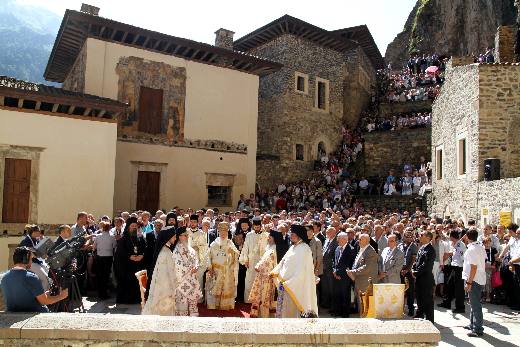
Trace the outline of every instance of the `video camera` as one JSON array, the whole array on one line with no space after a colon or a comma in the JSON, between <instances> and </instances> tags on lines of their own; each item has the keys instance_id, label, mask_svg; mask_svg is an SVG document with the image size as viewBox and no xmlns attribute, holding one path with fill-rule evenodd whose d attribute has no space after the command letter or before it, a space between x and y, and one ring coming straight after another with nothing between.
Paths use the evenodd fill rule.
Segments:
<instances>
[{"instance_id":1,"label":"video camera","mask_svg":"<svg viewBox=\"0 0 520 347\"><path fill-rule=\"evenodd\" d=\"M69 288L69 296L66 300L56 303L51 309L51 311L58 312L72 312L74 308L82 307L81 296L79 292L77 281L75 274L76 268L73 264L76 255L80 254L82 248L86 242L85 233L87 232L83 231L69 240L65 240L61 243L57 245L53 241L48 238L41 241L35 248L35 256L45 258L49 268L49 276L52 281L51 290L50 288L51 295L57 295L61 288Z\"/></svg>"}]
</instances>

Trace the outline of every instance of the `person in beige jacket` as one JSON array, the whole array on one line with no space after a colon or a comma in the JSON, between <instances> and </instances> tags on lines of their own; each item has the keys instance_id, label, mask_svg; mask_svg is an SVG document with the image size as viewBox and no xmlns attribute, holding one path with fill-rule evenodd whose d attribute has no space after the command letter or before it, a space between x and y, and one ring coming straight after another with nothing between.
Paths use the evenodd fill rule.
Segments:
<instances>
[{"instance_id":1,"label":"person in beige jacket","mask_svg":"<svg viewBox=\"0 0 520 347\"><path fill-rule=\"evenodd\" d=\"M355 259L351 270L347 270L348 275L355 283L354 287L356 298L359 298L359 291L365 292L368 286L368 281L371 277L373 285L374 284L378 283L378 255L372 246L370 246L370 236L367 234L360 234L359 245L360 249Z\"/></svg>"}]
</instances>

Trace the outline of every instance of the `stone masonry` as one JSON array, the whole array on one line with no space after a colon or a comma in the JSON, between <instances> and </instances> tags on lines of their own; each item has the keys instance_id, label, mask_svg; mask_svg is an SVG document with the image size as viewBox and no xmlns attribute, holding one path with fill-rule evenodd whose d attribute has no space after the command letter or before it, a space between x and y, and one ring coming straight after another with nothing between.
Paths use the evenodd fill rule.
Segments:
<instances>
[{"instance_id":1,"label":"stone masonry","mask_svg":"<svg viewBox=\"0 0 520 347\"><path fill-rule=\"evenodd\" d=\"M272 186L280 181L293 181L308 177L318 156L318 146L321 142L327 153L335 150L340 139L341 127L345 118L356 124L363 105L368 102L370 93L369 86L373 84L375 72L361 49L345 53L326 48L290 34L284 34L265 44L253 49L249 53L281 63L285 66L280 71L260 79L259 102L257 180L261 186ZM317 108L315 104L317 80L325 80L328 84L328 105L325 110ZM305 93L296 90L296 75L304 76L306 83ZM303 160L296 160L296 144L303 146Z\"/></svg>"},{"instance_id":2,"label":"stone masonry","mask_svg":"<svg viewBox=\"0 0 520 347\"><path fill-rule=\"evenodd\" d=\"M436 158L436 151L442 150L442 179L437 177L439 163L433 160L433 197L430 208L432 212L466 220L470 218L480 220L482 208L491 208L491 220L497 220L499 209L505 207L511 208L520 189L518 179L520 175L520 144L518 139L520 134L520 66L508 64L471 64L460 66L448 66L446 81L433 107L432 142L432 158ZM487 158L499 158L501 163L501 181L484 182L483 162ZM467 165L466 174L460 174L461 153L457 145L463 137L467 140L466 159ZM508 201L505 194L512 196Z\"/></svg>"},{"instance_id":3,"label":"stone masonry","mask_svg":"<svg viewBox=\"0 0 520 347\"><path fill-rule=\"evenodd\" d=\"M396 173L401 174L405 163L413 165L420 163L420 157L424 156L426 161L430 161L431 155L431 128L427 128L409 129L403 129L395 131L381 131L364 134L364 149L361 166L359 169L367 177L386 174L390 169L394 169Z\"/></svg>"},{"instance_id":4,"label":"stone masonry","mask_svg":"<svg viewBox=\"0 0 520 347\"><path fill-rule=\"evenodd\" d=\"M511 63L515 61L514 44L516 38L516 34L517 28L515 24L510 26L500 26L497 31L495 38L495 61L500 63L504 63L508 62Z\"/></svg>"},{"instance_id":5,"label":"stone masonry","mask_svg":"<svg viewBox=\"0 0 520 347\"><path fill-rule=\"evenodd\" d=\"M86 44L84 44L75 62L63 83L62 86L63 89L72 91L77 92L84 93L85 89L85 83L86 63L87 57L86 48Z\"/></svg>"},{"instance_id":6,"label":"stone masonry","mask_svg":"<svg viewBox=\"0 0 520 347\"><path fill-rule=\"evenodd\" d=\"M111 347L120 346L177 347L262 346L274 347L279 346L293 347L300 346L364 346L383 347L412 346L417 347L436 346L440 340L440 332L431 322L423 320L336 319L331 318L313 319L294 319L284 320L273 318L268 319L179 317L128 315L120 314L98 314L90 313L82 314L52 313L48 314L0 313L0 346L47 346L51 347L66 346L102 346Z\"/></svg>"}]
</instances>

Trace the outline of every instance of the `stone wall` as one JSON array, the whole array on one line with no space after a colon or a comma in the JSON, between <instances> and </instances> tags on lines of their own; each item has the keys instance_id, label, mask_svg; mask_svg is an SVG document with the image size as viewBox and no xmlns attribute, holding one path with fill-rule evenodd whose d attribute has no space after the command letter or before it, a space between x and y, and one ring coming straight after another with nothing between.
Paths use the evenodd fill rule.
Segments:
<instances>
[{"instance_id":1,"label":"stone wall","mask_svg":"<svg viewBox=\"0 0 520 347\"><path fill-rule=\"evenodd\" d=\"M427 207L426 202L422 197L413 196L396 196L374 195L358 195L360 196L355 196L355 200L362 203L365 209L378 209L385 208L390 211L398 210L401 211L408 211L412 213L419 207L422 211L426 211Z\"/></svg>"},{"instance_id":2,"label":"stone wall","mask_svg":"<svg viewBox=\"0 0 520 347\"><path fill-rule=\"evenodd\" d=\"M520 177L520 65L479 65L479 119L479 178L483 180L483 163L486 158L497 158L501 160L501 178Z\"/></svg>"},{"instance_id":3,"label":"stone wall","mask_svg":"<svg viewBox=\"0 0 520 347\"><path fill-rule=\"evenodd\" d=\"M511 201L518 191L518 181L515 177L520 177L520 143L518 139L520 134L520 92L519 88L520 66L501 64L473 64L449 69L443 88L433 107L432 142L432 158L437 147L443 149L442 179L437 179L435 174L437 165L434 160L433 198L431 210L436 213L448 215L457 218L461 217L466 220L470 218L480 220L482 208L492 209L496 220L497 211L509 202L500 202L500 195L511 194ZM486 158L497 158L501 160L501 177L510 179L493 182L483 182L484 176L483 163ZM457 154L457 141L465 136L467 140L467 167L466 174L460 175L457 166L459 158Z\"/></svg>"},{"instance_id":4,"label":"stone wall","mask_svg":"<svg viewBox=\"0 0 520 347\"><path fill-rule=\"evenodd\" d=\"M497 31L495 38L495 62L501 63L510 62L510 63L515 61L515 56L514 49L516 37L517 25L512 25L510 26L500 26Z\"/></svg>"},{"instance_id":5,"label":"stone wall","mask_svg":"<svg viewBox=\"0 0 520 347\"><path fill-rule=\"evenodd\" d=\"M343 91L344 95L343 114L344 121L349 127L354 128L357 126L361 112L368 106L374 91L376 78L375 74L376 72L367 56L361 48L357 48L346 53L347 61L344 70L345 77Z\"/></svg>"},{"instance_id":6,"label":"stone wall","mask_svg":"<svg viewBox=\"0 0 520 347\"><path fill-rule=\"evenodd\" d=\"M83 93L85 92L85 74L86 68L87 52L86 45L83 46L74 63L69 73L62 84L62 88L66 90Z\"/></svg>"},{"instance_id":7,"label":"stone wall","mask_svg":"<svg viewBox=\"0 0 520 347\"><path fill-rule=\"evenodd\" d=\"M258 161L257 166L257 181L264 186L271 186L280 180L289 181L297 180L308 176L317 157L318 145L322 141L327 153L335 150L341 138L341 128L344 119L355 125L362 109L369 100L370 88L375 79L375 72L365 54L360 50L354 50L347 53L343 53L323 47L293 35L285 34L259 47L252 49L249 53L284 64L280 71L260 79L259 93L258 152L259 157L274 156L279 160L279 165L271 167L272 161ZM317 78L329 81L328 106L326 110L318 109L315 105ZM297 72L305 77L307 85L305 92L296 91L295 81ZM296 143L304 146L304 161L296 161Z\"/></svg>"},{"instance_id":8,"label":"stone wall","mask_svg":"<svg viewBox=\"0 0 520 347\"><path fill-rule=\"evenodd\" d=\"M382 117L384 117L400 113L405 113L422 112L431 109L432 105L432 100L425 100L423 101L396 102L394 103L381 103L379 106L379 112Z\"/></svg>"},{"instance_id":9,"label":"stone wall","mask_svg":"<svg viewBox=\"0 0 520 347\"><path fill-rule=\"evenodd\" d=\"M136 316L117 314L67 314L63 313L49 314L5 314L0 314L0 345L20 347L45 345L50 347L67 346L103 346L110 347L121 346L174 347L200 346L208 347L231 346L286 346L290 347L303 346L332 346L336 347L348 345L382 347L412 346L417 347L436 346L440 340L440 332L431 322L423 320L334 319L330 318L318 319L274 319L215 318L143 316Z\"/></svg>"},{"instance_id":10,"label":"stone wall","mask_svg":"<svg viewBox=\"0 0 520 347\"><path fill-rule=\"evenodd\" d=\"M403 169L404 164L408 163L414 165L420 163L420 157L424 156L428 162L431 160L431 128L408 129L403 129L395 131L382 131L367 133L364 136L365 144L364 142L363 162L360 168L360 174L367 176L383 176L387 174L390 169L395 169L396 173L400 173Z\"/></svg>"},{"instance_id":11,"label":"stone wall","mask_svg":"<svg viewBox=\"0 0 520 347\"><path fill-rule=\"evenodd\" d=\"M183 141L184 137L185 104L186 92L186 68L173 66L161 62L149 61L141 58L131 56L129 57L121 57L116 67L116 71L119 76L118 89L118 100L123 100L129 104L127 111L126 119L122 119L119 124L120 128L120 133L130 135L138 133L140 88L145 87L163 90L163 99L161 133L164 138L167 138L170 143Z\"/></svg>"},{"instance_id":12,"label":"stone wall","mask_svg":"<svg viewBox=\"0 0 520 347\"><path fill-rule=\"evenodd\" d=\"M432 145L431 152L433 168L433 200L430 212L449 215L456 218L461 217L465 219L476 214L476 191L473 187L478 177L478 141L479 121L478 117L479 105L479 65L473 64L447 69L445 82L438 97L433 105L432 130ZM468 152L467 171L466 175L459 177L457 173L457 135L467 133ZM442 179L438 180L436 176L437 163L435 159L435 151L442 148L443 153L442 168Z\"/></svg>"}]
</instances>

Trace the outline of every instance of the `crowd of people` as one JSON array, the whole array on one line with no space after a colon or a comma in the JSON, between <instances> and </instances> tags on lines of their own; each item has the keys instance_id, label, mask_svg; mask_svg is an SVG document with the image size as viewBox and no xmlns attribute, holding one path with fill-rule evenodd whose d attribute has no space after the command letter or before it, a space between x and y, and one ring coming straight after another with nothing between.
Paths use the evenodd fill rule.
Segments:
<instances>
[{"instance_id":1,"label":"crowd of people","mask_svg":"<svg viewBox=\"0 0 520 347\"><path fill-rule=\"evenodd\" d=\"M433 55L411 56L407 63L407 67L399 71L394 71L390 68L381 70L377 73L378 95L379 101L390 102L400 102L417 101L434 100L439 94L441 85L444 81L445 59L440 59L438 55L434 54Z\"/></svg>"},{"instance_id":2,"label":"crowd of people","mask_svg":"<svg viewBox=\"0 0 520 347\"><path fill-rule=\"evenodd\" d=\"M494 58L495 52L493 51L495 51L493 47L488 47L485 53L482 53L477 56L474 56L474 62L477 63L494 63L495 61L495 56Z\"/></svg>"},{"instance_id":3,"label":"crowd of people","mask_svg":"<svg viewBox=\"0 0 520 347\"><path fill-rule=\"evenodd\" d=\"M331 208L294 212L280 210L273 214L259 209L221 213L212 209L195 211L176 208L166 214L160 210L153 216L145 211L123 212L112 221L106 215L96 222L87 213L79 212L76 225L59 227L59 237L65 242L75 235L85 235L86 242L83 249L93 261L93 272L88 271L86 280L96 284L100 300L108 297L113 277L117 303L143 304L143 314L197 316L199 304L205 304L208 309L229 310L234 308L236 302L250 303L250 317L318 317L318 306L334 316L348 317L360 308L359 293L365 292L370 283L408 283L409 288L406 292L406 312L409 316L434 321L434 293L443 298L440 307L451 309L455 300L454 312L465 312L468 295L471 311L470 336L481 336L483 332L482 301L508 305L515 310L520 310L520 231L517 225L502 226L487 225L478 230L475 221L456 221L428 216L418 209L414 212L366 211L361 206L358 211L335 211ZM31 226L15 252L15 267L4 276L1 283L8 310L45 310L43 304L66 297L65 290L55 296L46 293L36 274L27 275L34 261L42 268L45 260L32 257L33 248L42 236L38 226ZM147 275L145 302L142 302L140 286L135 274L144 270ZM31 285L22 285L28 277ZM28 249L24 258L18 254Z\"/></svg>"},{"instance_id":4,"label":"crowd of people","mask_svg":"<svg viewBox=\"0 0 520 347\"><path fill-rule=\"evenodd\" d=\"M404 129L413 129L426 127L431 125L432 117L432 113L428 111L423 112L401 113L385 118L379 118L377 115L366 113L361 116L359 128L364 132L383 131L390 131Z\"/></svg>"}]
</instances>

